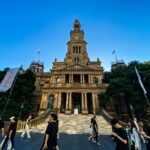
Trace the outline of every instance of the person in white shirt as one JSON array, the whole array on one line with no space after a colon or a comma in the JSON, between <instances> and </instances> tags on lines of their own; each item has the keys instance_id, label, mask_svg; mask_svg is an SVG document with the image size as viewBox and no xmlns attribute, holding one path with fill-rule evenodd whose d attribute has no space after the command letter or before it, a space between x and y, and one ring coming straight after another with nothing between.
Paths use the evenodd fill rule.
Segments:
<instances>
[{"instance_id":1,"label":"person in white shirt","mask_svg":"<svg viewBox=\"0 0 150 150\"><path fill-rule=\"evenodd\" d=\"M25 125L25 129L23 133L21 135L22 139L24 136L26 132L27 134L27 138L31 138L29 127L29 125L32 121L32 115L30 115L27 119Z\"/></svg>"}]
</instances>

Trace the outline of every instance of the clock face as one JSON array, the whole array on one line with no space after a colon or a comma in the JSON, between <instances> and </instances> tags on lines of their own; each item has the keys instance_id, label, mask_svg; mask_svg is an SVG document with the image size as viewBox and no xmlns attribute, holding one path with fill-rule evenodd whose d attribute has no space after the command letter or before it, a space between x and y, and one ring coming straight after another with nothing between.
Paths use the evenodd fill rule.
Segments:
<instances>
[{"instance_id":1,"label":"clock face","mask_svg":"<svg viewBox=\"0 0 150 150\"><path fill-rule=\"evenodd\" d=\"M79 39L79 36L75 36L74 39L77 40Z\"/></svg>"},{"instance_id":2,"label":"clock face","mask_svg":"<svg viewBox=\"0 0 150 150\"><path fill-rule=\"evenodd\" d=\"M61 81L59 77L58 77L56 81L58 82L56 83L60 83L60 81Z\"/></svg>"}]
</instances>

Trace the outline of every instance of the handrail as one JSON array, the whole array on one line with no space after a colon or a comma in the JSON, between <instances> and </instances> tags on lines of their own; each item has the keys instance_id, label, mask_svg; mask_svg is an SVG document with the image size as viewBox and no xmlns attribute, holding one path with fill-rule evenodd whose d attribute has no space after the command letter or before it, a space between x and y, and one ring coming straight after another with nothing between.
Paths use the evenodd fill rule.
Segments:
<instances>
[{"instance_id":1,"label":"handrail","mask_svg":"<svg viewBox=\"0 0 150 150\"><path fill-rule=\"evenodd\" d=\"M39 124L43 123L50 113L51 112L53 111L51 109L47 109L43 114L33 119L30 125L31 126L35 126ZM23 121L19 120L17 126L17 130L22 129L24 129L25 125L25 121ZM10 124L10 121L5 121L5 127L7 130Z\"/></svg>"},{"instance_id":2,"label":"handrail","mask_svg":"<svg viewBox=\"0 0 150 150\"><path fill-rule=\"evenodd\" d=\"M113 117L110 115L108 113L105 109L102 109L102 114L105 119L110 123L111 123L111 120L115 117ZM120 121L119 120L120 124L122 124L124 126L128 123Z\"/></svg>"}]
</instances>

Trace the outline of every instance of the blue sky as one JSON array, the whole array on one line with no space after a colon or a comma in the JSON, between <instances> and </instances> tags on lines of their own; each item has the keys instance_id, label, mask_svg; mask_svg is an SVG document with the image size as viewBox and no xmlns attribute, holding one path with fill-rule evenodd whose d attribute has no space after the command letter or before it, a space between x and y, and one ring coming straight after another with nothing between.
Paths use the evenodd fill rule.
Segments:
<instances>
[{"instance_id":1,"label":"blue sky","mask_svg":"<svg viewBox=\"0 0 150 150\"><path fill-rule=\"evenodd\" d=\"M133 60L146 61L150 60L150 0L77 0L73 1L69 0L1 0L0 3L0 71L5 67L17 67L21 65L25 68L27 68L33 60L37 60L37 51L41 50L40 59L45 65L45 71L48 71L52 67L52 63L56 57L58 61L63 61L67 50L67 43L70 38L70 31L73 27L74 20L77 19L81 22L81 27L85 33L85 39L88 43L87 50L89 54L90 60L95 60L99 57L105 70L110 70L111 62L115 60L115 56L110 55L115 48L119 59L123 59L127 63Z\"/></svg>"}]
</instances>

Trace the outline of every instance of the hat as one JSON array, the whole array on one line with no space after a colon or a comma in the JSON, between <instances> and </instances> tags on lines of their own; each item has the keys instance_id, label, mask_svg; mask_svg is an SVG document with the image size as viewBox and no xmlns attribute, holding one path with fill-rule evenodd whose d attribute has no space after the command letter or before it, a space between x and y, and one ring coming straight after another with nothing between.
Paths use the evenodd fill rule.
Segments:
<instances>
[{"instance_id":1,"label":"hat","mask_svg":"<svg viewBox=\"0 0 150 150\"><path fill-rule=\"evenodd\" d=\"M8 119L13 120L16 118L13 116Z\"/></svg>"}]
</instances>

